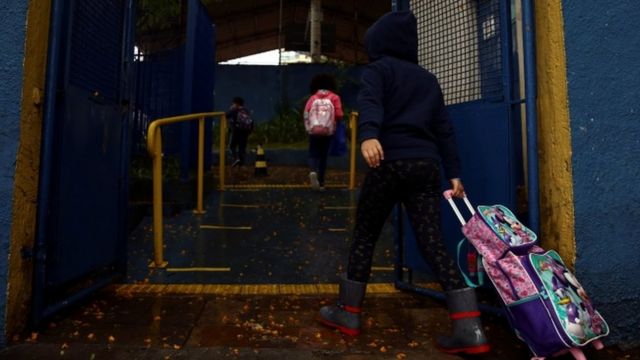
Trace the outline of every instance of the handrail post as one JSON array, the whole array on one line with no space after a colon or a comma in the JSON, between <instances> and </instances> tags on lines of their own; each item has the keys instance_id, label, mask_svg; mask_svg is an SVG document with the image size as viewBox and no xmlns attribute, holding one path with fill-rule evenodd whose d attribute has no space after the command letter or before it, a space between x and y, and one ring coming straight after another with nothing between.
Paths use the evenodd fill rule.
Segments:
<instances>
[{"instance_id":1,"label":"handrail post","mask_svg":"<svg viewBox=\"0 0 640 360\"><path fill-rule=\"evenodd\" d=\"M161 128L155 128L152 130L156 132L155 140L153 144L153 221L154 243L154 262L150 264L150 267L163 268L167 266L167 262L163 258L163 221L162 182L162 151L161 147L162 143L161 136Z\"/></svg>"},{"instance_id":2,"label":"handrail post","mask_svg":"<svg viewBox=\"0 0 640 360\"><path fill-rule=\"evenodd\" d=\"M205 127L204 116L201 116L198 121L199 122L198 139L198 159L197 182L197 206L193 213L200 214L204 214L205 212L203 208L203 187L204 165L204 137Z\"/></svg>"},{"instance_id":3,"label":"handrail post","mask_svg":"<svg viewBox=\"0 0 640 360\"><path fill-rule=\"evenodd\" d=\"M357 129L357 122L358 112L352 112L350 116L349 126L351 130L350 137L350 171L349 190L355 189L356 177L356 153L357 143L356 145L357 137L356 133Z\"/></svg>"},{"instance_id":4,"label":"handrail post","mask_svg":"<svg viewBox=\"0 0 640 360\"><path fill-rule=\"evenodd\" d=\"M221 191L225 191L225 162L226 154L225 154L227 126L227 121L226 114L221 114L220 129L219 159L219 187Z\"/></svg>"},{"instance_id":5,"label":"handrail post","mask_svg":"<svg viewBox=\"0 0 640 360\"><path fill-rule=\"evenodd\" d=\"M147 149L153 161L153 221L154 243L154 261L148 266L152 267L163 268L167 266L167 262L163 259L163 235L162 162L162 147L161 126L192 120L198 120L199 124L198 143L197 199L197 204L194 213L201 214L205 212L203 204L204 182L204 144L205 118L210 117L221 116L221 129L222 133L221 140L222 147L221 152L220 172L221 176L221 189L224 190L224 147L226 127L226 117L224 112L210 112L169 117L156 120L149 125L147 136Z\"/></svg>"}]
</instances>

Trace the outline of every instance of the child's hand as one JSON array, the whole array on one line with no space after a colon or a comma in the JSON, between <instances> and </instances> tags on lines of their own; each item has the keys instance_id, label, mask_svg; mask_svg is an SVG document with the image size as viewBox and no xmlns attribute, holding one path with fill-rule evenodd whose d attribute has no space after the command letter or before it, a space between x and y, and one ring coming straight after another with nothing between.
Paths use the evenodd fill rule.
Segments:
<instances>
[{"instance_id":1,"label":"child's hand","mask_svg":"<svg viewBox=\"0 0 640 360\"><path fill-rule=\"evenodd\" d=\"M460 179L458 178L450 179L452 191L452 196L456 197L461 198L464 196L464 187Z\"/></svg>"},{"instance_id":2,"label":"child's hand","mask_svg":"<svg viewBox=\"0 0 640 360\"><path fill-rule=\"evenodd\" d=\"M362 142L361 147L361 152L365 160L369 166L374 168L380 166L380 161L384 160L384 156L382 147L380 143L377 139L369 139Z\"/></svg>"}]
</instances>

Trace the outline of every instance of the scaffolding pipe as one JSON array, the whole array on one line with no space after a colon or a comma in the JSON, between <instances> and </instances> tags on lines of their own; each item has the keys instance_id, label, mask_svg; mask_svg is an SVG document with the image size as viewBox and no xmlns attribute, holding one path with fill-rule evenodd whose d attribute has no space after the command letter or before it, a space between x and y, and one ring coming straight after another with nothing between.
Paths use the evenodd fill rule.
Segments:
<instances>
[{"instance_id":1,"label":"scaffolding pipe","mask_svg":"<svg viewBox=\"0 0 640 360\"><path fill-rule=\"evenodd\" d=\"M278 34L278 66L282 66L282 50L283 46L282 41L282 31L283 9L283 0L280 0L279 5L279 13Z\"/></svg>"},{"instance_id":2,"label":"scaffolding pipe","mask_svg":"<svg viewBox=\"0 0 640 360\"><path fill-rule=\"evenodd\" d=\"M311 0L310 7L310 53L311 59L313 63L318 63L321 61L322 49L321 51L322 45L321 31L322 19L322 5L321 0Z\"/></svg>"}]
</instances>

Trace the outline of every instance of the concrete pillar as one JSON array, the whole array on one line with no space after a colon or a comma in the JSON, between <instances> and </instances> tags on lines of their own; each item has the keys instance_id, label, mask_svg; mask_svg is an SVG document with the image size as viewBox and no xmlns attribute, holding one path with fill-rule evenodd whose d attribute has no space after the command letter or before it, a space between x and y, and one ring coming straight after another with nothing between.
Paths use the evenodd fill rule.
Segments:
<instances>
[{"instance_id":1,"label":"concrete pillar","mask_svg":"<svg viewBox=\"0 0 640 360\"><path fill-rule=\"evenodd\" d=\"M313 63L317 63L321 61L322 49L321 33L322 17L322 5L321 0L311 0L310 3L310 55Z\"/></svg>"}]
</instances>

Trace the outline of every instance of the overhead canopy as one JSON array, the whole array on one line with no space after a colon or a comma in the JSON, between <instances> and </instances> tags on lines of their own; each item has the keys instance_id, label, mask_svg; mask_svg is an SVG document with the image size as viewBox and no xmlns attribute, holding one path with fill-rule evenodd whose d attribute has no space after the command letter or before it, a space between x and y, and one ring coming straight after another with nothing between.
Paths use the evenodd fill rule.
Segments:
<instances>
[{"instance_id":1,"label":"overhead canopy","mask_svg":"<svg viewBox=\"0 0 640 360\"><path fill-rule=\"evenodd\" d=\"M279 48L289 50L308 51L310 34L308 24L310 0L202 0L216 28L216 60L220 62ZM369 26L383 14L391 10L391 0L322 0L322 53L330 58L353 63L365 63L367 59L363 44L364 33ZM181 7L182 19L162 30L140 31L138 38L144 49L158 49L176 41L176 33L182 33L186 9L184 0Z\"/></svg>"}]
</instances>

